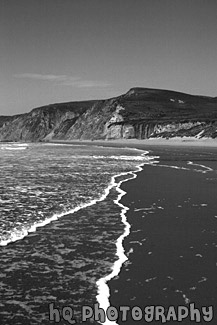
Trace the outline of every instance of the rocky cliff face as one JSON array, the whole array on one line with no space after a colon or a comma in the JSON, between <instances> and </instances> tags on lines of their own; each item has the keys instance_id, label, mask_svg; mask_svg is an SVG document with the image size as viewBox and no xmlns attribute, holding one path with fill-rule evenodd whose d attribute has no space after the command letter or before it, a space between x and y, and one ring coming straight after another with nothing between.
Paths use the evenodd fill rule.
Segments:
<instances>
[{"instance_id":1,"label":"rocky cliff face","mask_svg":"<svg viewBox=\"0 0 217 325\"><path fill-rule=\"evenodd\" d=\"M87 139L103 139L136 138L141 139L153 137L163 137L168 138L178 136L193 136L198 138L205 137L217 138L217 98L201 96L195 96L173 91L142 88L132 88L125 94L115 98L105 100L63 103L50 105L33 109L29 113L13 116L0 116L0 141L37 141Z\"/></svg>"}]
</instances>

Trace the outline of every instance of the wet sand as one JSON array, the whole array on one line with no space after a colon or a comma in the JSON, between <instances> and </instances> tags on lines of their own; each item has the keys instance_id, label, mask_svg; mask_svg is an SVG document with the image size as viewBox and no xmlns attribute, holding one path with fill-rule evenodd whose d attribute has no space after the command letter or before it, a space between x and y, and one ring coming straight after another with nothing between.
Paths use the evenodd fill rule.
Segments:
<instances>
[{"instance_id":1,"label":"wet sand","mask_svg":"<svg viewBox=\"0 0 217 325\"><path fill-rule=\"evenodd\" d=\"M127 193L120 202L130 208L127 214L127 219L131 226L131 233L124 241L124 248L129 260L125 262L119 275L108 283L110 288L110 304L117 308L121 306L139 306L143 311L146 306L163 306L166 312L170 306L189 306L192 302L200 311L202 306L206 307L213 306L214 316L217 310L217 202L216 198L217 194L217 140L208 139L196 140L162 140L157 140L81 141L71 141L67 143L77 144L130 147L149 151L150 155L160 156L158 166L145 165L135 180L123 183L121 187ZM145 324L145 320L135 321L129 316L126 321L117 320L117 324ZM188 316L180 323L185 325L193 323ZM217 319L215 315L213 320L208 324L217 324ZM170 320L168 324L176 324L181 322ZM201 324L206 323L201 312ZM189 161L193 162L197 165L189 165ZM152 324L159 324L159 321L153 321Z\"/></svg>"},{"instance_id":2,"label":"wet sand","mask_svg":"<svg viewBox=\"0 0 217 325\"><path fill-rule=\"evenodd\" d=\"M217 177L216 173L217 167L217 159L216 150L204 149L202 153L200 149L192 151L188 149L184 151L178 149L158 150L157 148L152 150L152 154L160 154L160 165L190 168L191 170L146 165L135 180L122 184L122 189L128 193L120 201L131 209L127 213L127 220L131 225L131 232L124 242L124 247L129 257L118 277L110 281L111 296L110 303L115 306L138 306L142 309L149 305L155 306L159 305L167 308L172 305L189 306L190 302L195 304L196 309L202 306L213 306L217 311L217 259L216 255L217 249L217 204L216 195ZM192 166L186 163L189 159L200 165L205 165L216 170L212 172L200 166ZM125 323L118 320L118 324L142 324L146 321L134 321L129 317ZM180 323L187 324L192 323L188 317ZM216 324L216 320L214 320L208 324ZM207 323L201 318L202 325ZM152 321L152 325L161 323ZM171 320L170 324L179 323Z\"/></svg>"}]
</instances>

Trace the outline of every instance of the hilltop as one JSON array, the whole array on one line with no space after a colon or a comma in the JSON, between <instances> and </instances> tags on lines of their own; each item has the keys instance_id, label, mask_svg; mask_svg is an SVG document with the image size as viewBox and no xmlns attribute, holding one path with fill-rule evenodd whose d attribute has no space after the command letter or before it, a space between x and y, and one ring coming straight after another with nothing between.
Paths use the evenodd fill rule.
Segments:
<instances>
[{"instance_id":1,"label":"hilltop","mask_svg":"<svg viewBox=\"0 0 217 325\"><path fill-rule=\"evenodd\" d=\"M131 138L144 139L162 137L166 138L188 136L192 136L197 138L206 137L217 138L217 97L213 97L193 95L174 91L158 89L153 89L137 87L131 89L126 93L117 97L104 100L96 100L53 104L41 107L35 108L28 113L12 116L0 116L0 141L37 141L87 139L119 139L123 138L127 139Z\"/></svg>"}]
</instances>

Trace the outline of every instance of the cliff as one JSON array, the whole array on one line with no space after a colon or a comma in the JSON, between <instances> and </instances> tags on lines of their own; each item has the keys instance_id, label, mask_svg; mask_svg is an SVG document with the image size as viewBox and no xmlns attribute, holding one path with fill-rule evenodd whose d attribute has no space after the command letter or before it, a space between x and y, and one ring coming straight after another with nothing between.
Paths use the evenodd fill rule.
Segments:
<instances>
[{"instance_id":1,"label":"cliff","mask_svg":"<svg viewBox=\"0 0 217 325\"><path fill-rule=\"evenodd\" d=\"M163 137L168 138L172 137L193 136L198 138L205 137L217 138L217 97L197 96L173 91L142 88L132 88L126 94L113 98L105 100L98 100L53 104L33 109L30 113L12 116L0 116L0 141L37 141L87 139L105 139L136 138L141 139L153 137Z\"/></svg>"}]
</instances>

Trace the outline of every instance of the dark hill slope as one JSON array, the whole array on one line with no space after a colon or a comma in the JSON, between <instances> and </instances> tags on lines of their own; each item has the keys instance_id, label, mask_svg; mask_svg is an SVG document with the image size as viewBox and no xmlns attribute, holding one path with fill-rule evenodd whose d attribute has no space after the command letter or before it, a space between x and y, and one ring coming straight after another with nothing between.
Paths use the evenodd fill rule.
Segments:
<instances>
[{"instance_id":1,"label":"dark hill slope","mask_svg":"<svg viewBox=\"0 0 217 325\"><path fill-rule=\"evenodd\" d=\"M31 112L24 114L8 117L0 116L0 141L40 141L44 139L44 138L58 127L62 129L63 133L67 132L68 129L74 124L77 119L91 107L94 105L95 101L88 101L84 102L78 102L55 104L41 107L33 109Z\"/></svg>"},{"instance_id":2,"label":"dark hill slope","mask_svg":"<svg viewBox=\"0 0 217 325\"><path fill-rule=\"evenodd\" d=\"M53 139L65 140L76 139L105 139L132 138L167 137L167 138L176 136L217 137L217 97L196 96L173 91L142 88L132 88L125 94L115 98L104 100L65 103L61 104L55 104L33 109L30 113L9 117L0 116L0 141L45 141Z\"/></svg>"}]
</instances>

